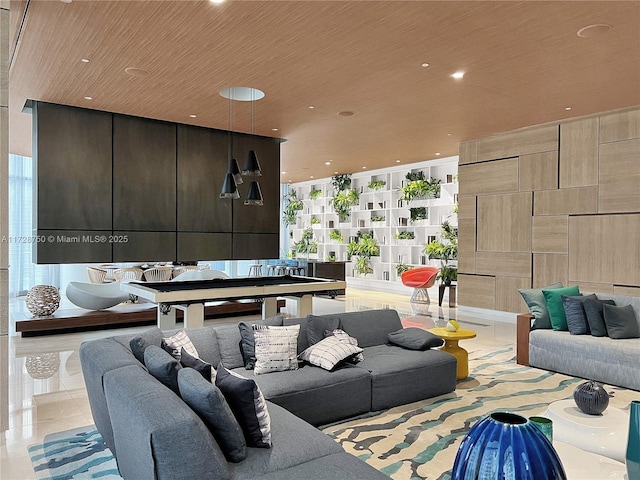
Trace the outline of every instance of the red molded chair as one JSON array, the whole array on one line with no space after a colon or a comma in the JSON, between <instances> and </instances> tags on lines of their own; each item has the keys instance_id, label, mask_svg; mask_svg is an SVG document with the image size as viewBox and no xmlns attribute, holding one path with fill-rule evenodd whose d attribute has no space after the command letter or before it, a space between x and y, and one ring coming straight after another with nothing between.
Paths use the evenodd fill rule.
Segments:
<instances>
[{"instance_id":1,"label":"red molded chair","mask_svg":"<svg viewBox=\"0 0 640 480\"><path fill-rule=\"evenodd\" d=\"M415 288L410 301L413 304L430 304L430 300L427 288L432 287L435 283L439 268L427 266L425 267L417 267L406 271L401 274L401 281L406 286Z\"/></svg>"}]
</instances>

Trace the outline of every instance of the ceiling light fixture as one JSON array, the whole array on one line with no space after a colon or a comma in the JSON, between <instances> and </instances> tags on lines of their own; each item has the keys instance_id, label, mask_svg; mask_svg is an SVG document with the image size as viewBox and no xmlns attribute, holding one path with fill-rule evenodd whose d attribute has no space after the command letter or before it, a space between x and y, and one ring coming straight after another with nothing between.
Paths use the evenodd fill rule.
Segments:
<instances>
[{"instance_id":1,"label":"ceiling light fixture","mask_svg":"<svg viewBox=\"0 0 640 480\"><path fill-rule=\"evenodd\" d=\"M236 160L233 156L233 146L232 123L232 96L228 97L228 168L224 178L222 190L221 191L219 197L225 199L225 198L236 199L240 198L240 195L236 185L243 183L242 177L240 175L239 168Z\"/></svg>"},{"instance_id":2,"label":"ceiling light fixture","mask_svg":"<svg viewBox=\"0 0 640 480\"><path fill-rule=\"evenodd\" d=\"M331 161L327 161L326 163L325 161L325 165L328 165L326 166L331 165Z\"/></svg>"},{"instance_id":3,"label":"ceiling light fixture","mask_svg":"<svg viewBox=\"0 0 640 480\"><path fill-rule=\"evenodd\" d=\"M437 156L440 156L441 153L439 152L435 152L436 157Z\"/></svg>"},{"instance_id":4,"label":"ceiling light fixture","mask_svg":"<svg viewBox=\"0 0 640 480\"><path fill-rule=\"evenodd\" d=\"M461 71L457 71L451 75L454 79L461 79L464 77L465 73L466 72Z\"/></svg>"},{"instance_id":5,"label":"ceiling light fixture","mask_svg":"<svg viewBox=\"0 0 640 480\"><path fill-rule=\"evenodd\" d=\"M225 2L225 0L209 0L210 2L211 3L216 4L220 4Z\"/></svg>"},{"instance_id":6,"label":"ceiling light fixture","mask_svg":"<svg viewBox=\"0 0 640 480\"><path fill-rule=\"evenodd\" d=\"M565 111L571 111L572 109L572 107L565 107Z\"/></svg>"},{"instance_id":7,"label":"ceiling light fixture","mask_svg":"<svg viewBox=\"0 0 640 480\"><path fill-rule=\"evenodd\" d=\"M128 67L123 70L128 74L128 75L136 77L144 77L150 75L150 71L141 68L133 67Z\"/></svg>"},{"instance_id":8,"label":"ceiling light fixture","mask_svg":"<svg viewBox=\"0 0 640 480\"><path fill-rule=\"evenodd\" d=\"M398 163L402 162L399 160L394 161L397 163Z\"/></svg>"},{"instance_id":9,"label":"ceiling light fixture","mask_svg":"<svg viewBox=\"0 0 640 480\"><path fill-rule=\"evenodd\" d=\"M309 109L313 109L316 108L312 105L309 105L308 107Z\"/></svg>"},{"instance_id":10,"label":"ceiling light fixture","mask_svg":"<svg viewBox=\"0 0 640 480\"><path fill-rule=\"evenodd\" d=\"M84 99L87 100L91 100L94 99L90 96L84 96Z\"/></svg>"},{"instance_id":11,"label":"ceiling light fixture","mask_svg":"<svg viewBox=\"0 0 640 480\"><path fill-rule=\"evenodd\" d=\"M337 113L337 115L342 116L350 116L354 115L354 112L352 111L341 111Z\"/></svg>"},{"instance_id":12,"label":"ceiling light fixture","mask_svg":"<svg viewBox=\"0 0 640 480\"><path fill-rule=\"evenodd\" d=\"M426 62L425 62L421 64L421 67L426 68L430 66L430 64Z\"/></svg>"},{"instance_id":13,"label":"ceiling light fixture","mask_svg":"<svg viewBox=\"0 0 640 480\"><path fill-rule=\"evenodd\" d=\"M197 115L193 114L190 114L189 117L192 118L197 118Z\"/></svg>"},{"instance_id":14,"label":"ceiling light fixture","mask_svg":"<svg viewBox=\"0 0 640 480\"><path fill-rule=\"evenodd\" d=\"M602 35L608 33L613 27L608 24L594 24L581 28L577 33L578 37L587 38Z\"/></svg>"},{"instance_id":15,"label":"ceiling light fixture","mask_svg":"<svg viewBox=\"0 0 640 480\"><path fill-rule=\"evenodd\" d=\"M81 61L81 62L85 63L89 63L90 61L90 60L86 58L82 58Z\"/></svg>"},{"instance_id":16,"label":"ceiling light fixture","mask_svg":"<svg viewBox=\"0 0 640 480\"><path fill-rule=\"evenodd\" d=\"M278 130L278 128L272 128L272 131L277 132Z\"/></svg>"},{"instance_id":17,"label":"ceiling light fixture","mask_svg":"<svg viewBox=\"0 0 640 480\"><path fill-rule=\"evenodd\" d=\"M243 168L242 175L247 176L262 176L260 165L255 151L253 148L253 138L255 131L255 92L258 90L251 88L251 128L250 145L251 149L248 151ZM256 180L252 180L250 184L248 193L244 203L246 205L263 206L263 199L259 185Z\"/></svg>"}]
</instances>

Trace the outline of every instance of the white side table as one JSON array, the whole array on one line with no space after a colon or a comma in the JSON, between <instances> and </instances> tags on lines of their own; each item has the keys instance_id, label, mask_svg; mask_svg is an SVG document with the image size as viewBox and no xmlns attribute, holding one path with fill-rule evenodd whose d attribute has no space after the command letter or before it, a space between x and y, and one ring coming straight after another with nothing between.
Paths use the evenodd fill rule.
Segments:
<instances>
[{"instance_id":1,"label":"white side table","mask_svg":"<svg viewBox=\"0 0 640 480\"><path fill-rule=\"evenodd\" d=\"M601 415L594 416L586 414L579 410L572 399L553 402L542 415L553 420L553 437L555 441L567 443L585 451L604 456L625 463L626 447L629 425L629 413L623 410L610 405Z\"/></svg>"},{"instance_id":2,"label":"white side table","mask_svg":"<svg viewBox=\"0 0 640 480\"><path fill-rule=\"evenodd\" d=\"M568 480L581 480L626 479L626 464L614 460L600 455L587 452L569 444L557 441L554 439L553 445L561 460Z\"/></svg>"}]
</instances>

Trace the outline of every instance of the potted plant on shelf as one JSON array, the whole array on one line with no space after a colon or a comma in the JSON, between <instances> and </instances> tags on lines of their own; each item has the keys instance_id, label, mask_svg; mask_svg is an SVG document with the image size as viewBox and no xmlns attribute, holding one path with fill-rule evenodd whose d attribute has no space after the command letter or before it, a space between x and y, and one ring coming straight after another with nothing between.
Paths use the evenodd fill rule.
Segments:
<instances>
[{"instance_id":1,"label":"potted plant on shelf","mask_svg":"<svg viewBox=\"0 0 640 480\"><path fill-rule=\"evenodd\" d=\"M286 225L291 225L296 223L297 219L297 212L303 210L303 204L302 200L298 199L297 195L295 190L291 190L284 198L287 203L283 211L283 223Z\"/></svg>"},{"instance_id":2,"label":"potted plant on shelf","mask_svg":"<svg viewBox=\"0 0 640 480\"><path fill-rule=\"evenodd\" d=\"M386 184L386 182L381 180L377 181L372 181L368 184L368 188L371 190L376 191L382 189Z\"/></svg>"},{"instance_id":3,"label":"potted plant on shelf","mask_svg":"<svg viewBox=\"0 0 640 480\"><path fill-rule=\"evenodd\" d=\"M294 243L291 249L293 254L297 257L305 257L305 255L308 260L310 254L317 254L318 250L318 246L317 242L313 240L313 233L312 229L308 228L303 231L301 240Z\"/></svg>"},{"instance_id":4,"label":"potted plant on shelf","mask_svg":"<svg viewBox=\"0 0 640 480\"><path fill-rule=\"evenodd\" d=\"M418 199L439 198L440 194L440 186L441 180L433 178L426 180L423 172L411 172L405 176L408 181L407 185L401 186L401 200L410 201Z\"/></svg>"},{"instance_id":5,"label":"potted plant on shelf","mask_svg":"<svg viewBox=\"0 0 640 480\"><path fill-rule=\"evenodd\" d=\"M397 277L400 278L402 273L409 270L413 268L413 266L408 264L402 263L398 263L400 264L396 265L396 269Z\"/></svg>"},{"instance_id":6,"label":"potted plant on shelf","mask_svg":"<svg viewBox=\"0 0 640 480\"><path fill-rule=\"evenodd\" d=\"M444 221L440 227L442 240L434 240L425 246L424 251L430 259L437 259L441 260L441 266L437 278L442 281L445 285L450 285L452 282L457 280L457 267L449 265L449 261L457 259L458 247L457 243L458 233L457 229L451 226L448 221Z\"/></svg>"},{"instance_id":7,"label":"potted plant on shelf","mask_svg":"<svg viewBox=\"0 0 640 480\"><path fill-rule=\"evenodd\" d=\"M352 207L358 204L359 200L359 195L357 191L353 189L343 190L336 193L331 202L334 210L338 215L340 222L346 222L349 218Z\"/></svg>"},{"instance_id":8,"label":"potted plant on shelf","mask_svg":"<svg viewBox=\"0 0 640 480\"><path fill-rule=\"evenodd\" d=\"M322 191L320 190L314 189L310 191L309 198L312 200L316 200L322 197Z\"/></svg>"},{"instance_id":9,"label":"potted plant on shelf","mask_svg":"<svg viewBox=\"0 0 640 480\"><path fill-rule=\"evenodd\" d=\"M339 230L334 229L329 233L330 240L340 243L344 241L342 234Z\"/></svg>"},{"instance_id":10,"label":"potted plant on shelf","mask_svg":"<svg viewBox=\"0 0 640 480\"><path fill-rule=\"evenodd\" d=\"M351 186L351 174L343 174L341 175L337 175L333 176L331 182L336 192L340 192L347 189Z\"/></svg>"},{"instance_id":11,"label":"potted plant on shelf","mask_svg":"<svg viewBox=\"0 0 640 480\"><path fill-rule=\"evenodd\" d=\"M354 272L358 274L365 275L373 273L373 267L371 264L371 256L379 256L380 252L377 244L371 233L359 231L357 234L356 239L350 242L347 250L349 257L355 256Z\"/></svg>"},{"instance_id":12,"label":"potted plant on shelf","mask_svg":"<svg viewBox=\"0 0 640 480\"><path fill-rule=\"evenodd\" d=\"M408 210L410 210L410 221L411 223L415 223L416 221L425 220L428 218L426 207L412 207Z\"/></svg>"},{"instance_id":13,"label":"potted plant on shelf","mask_svg":"<svg viewBox=\"0 0 640 480\"><path fill-rule=\"evenodd\" d=\"M317 217L312 217L310 222L312 226L315 225L320 225L321 222L320 219L316 218Z\"/></svg>"},{"instance_id":14,"label":"potted plant on shelf","mask_svg":"<svg viewBox=\"0 0 640 480\"><path fill-rule=\"evenodd\" d=\"M396 234L396 238L399 240L411 240L415 239L415 233L411 231L408 231L404 230L406 231L401 231Z\"/></svg>"},{"instance_id":15,"label":"potted plant on shelf","mask_svg":"<svg viewBox=\"0 0 640 480\"><path fill-rule=\"evenodd\" d=\"M373 215L372 213L371 218L371 222L384 222L385 220L385 216L377 215Z\"/></svg>"}]
</instances>

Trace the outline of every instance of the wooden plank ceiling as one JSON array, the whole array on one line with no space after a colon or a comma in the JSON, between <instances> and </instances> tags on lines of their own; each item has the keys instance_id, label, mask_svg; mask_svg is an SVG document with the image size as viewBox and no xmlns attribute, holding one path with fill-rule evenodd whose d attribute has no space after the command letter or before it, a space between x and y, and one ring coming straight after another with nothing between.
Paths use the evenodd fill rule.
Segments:
<instances>
[{"instance_id":1,"label":"wooden plank ceiling","mask_svg":"<svg viewBox=\"0 0 640 480\"><path fill-rule=\"evenodd\" d=\"M134 1L74 0L70 3L54 0L11 1L12 57L10 68L10 152L31 155L30 116L20 112L26 98L225 129L230 126L229 105L217 92L230 86L251 86L263 90L267 97L255 103L254 133L282 137L282 181L299 181L357 171L425 160L457 154L458 143L530 125L640 104L640 1L459 2L443 1L229 1L218 5L205 1ZM251 132L252 116L249 102L233 102L232 130ZM576 34L582 27L603 23L614 27L606 34L583 38ZM129 76L126 67L145 69L149 76ZM466 72L463 80L455 80L450 75L458 70ZM342 111L354 111L353 116L339 116Z\"/></svg>"}]
</instances>

